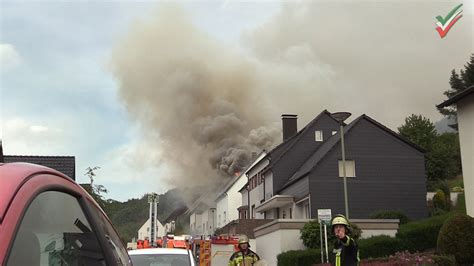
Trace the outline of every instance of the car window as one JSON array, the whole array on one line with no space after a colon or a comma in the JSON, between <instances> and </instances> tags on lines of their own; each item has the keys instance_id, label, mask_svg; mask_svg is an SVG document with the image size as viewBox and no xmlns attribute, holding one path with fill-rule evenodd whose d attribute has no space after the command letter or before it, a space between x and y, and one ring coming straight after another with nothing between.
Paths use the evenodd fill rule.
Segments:
<instances>
[{"instance_id":1,"label":"car window","mask_svg":"<svg viewBox=\"0 0 474 266\"><path fill-rule=\"evenodd\" d=\"M108 220L104 215L95 205L89 204L92 213L96 218L98 222L98 226L100 226L104 233L110 249L112 250L114 255L116 264L119 265L131 265L130 259L129 259L127 251L122 242L120 238Z\"/></svg>"},{"instance_id":2,"label":"car window","mask_svg":"<svg viewBox=\"0 0 474 266\"><path fill-rule=\"evenodd\" d=\"M191 264L189 255L185 254L138 254L136 255L130 255L134 266L190 266Z\"/></svg>"},{"instance_id":3,"label":"car window","mask_svg":"<svg viewBox=\"0 0 474 266\"><path fill-rule=\"evenodd\" d=\"M32 201L26 212L24 217L21 222L8 258L7 265L15 266L20 265L49 265L53 266L60 265L106 265L105 258L95 234L92 230L77 199L70 195L62 192L52 191L48 191L40 194Z\"/></svg>"}]
</instances>

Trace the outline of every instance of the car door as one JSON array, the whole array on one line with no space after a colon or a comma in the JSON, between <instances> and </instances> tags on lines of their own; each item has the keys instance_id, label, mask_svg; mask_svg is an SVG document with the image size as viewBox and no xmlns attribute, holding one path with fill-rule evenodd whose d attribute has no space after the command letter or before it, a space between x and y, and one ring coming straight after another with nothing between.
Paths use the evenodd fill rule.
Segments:
<instances>
[{"instance_id":1,"label":"car door","mask_svg":"<svg viewBox=\"0 0 474 266\"><path fill-rule=\"evenodd\" d=\"M117 244L112 240L118 238L114 230L107 232L103 231L104 225L95 217L96 207L89 198L75 183L56 176L46 175L39 175L29 180L22 186L13 200L10 209L14 210L23 209L17 217L16 225L7 254L4 261L6 266L41 265L130 265L126 251L121 243ZM125 250L125 256L118 255L119 250Z\"/></svg>"}]
</instances>

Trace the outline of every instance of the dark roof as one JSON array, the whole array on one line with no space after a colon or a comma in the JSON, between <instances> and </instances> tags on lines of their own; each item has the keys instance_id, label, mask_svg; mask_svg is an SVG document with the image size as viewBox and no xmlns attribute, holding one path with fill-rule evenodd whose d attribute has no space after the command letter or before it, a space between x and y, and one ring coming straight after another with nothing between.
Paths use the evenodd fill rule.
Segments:
<instances>
[{"instance_id":1,"label":"dark roof","mask_svg":"<svg viewBox=\"0 0 474 266\"><path fill-rule=\"evenodd\" d=\"M470 94L474 93L474 86L472 86L455 95L437 106L439 108L441 108L449 106L455 104L460 100Z\"/></svg>"},{"instance_id":2,"label":"dark roof","mask_svg":"<svg viewBox=\"0 0 474 266\"><path fill-rule=\"evenodd\" d=\"M270 156L270 158L274 157L274 155L276 155L267 168L268 169L272 168L290 149L291 150L294 145L301 137L307 131L312 127L312 125L316 123L323 114L325 114L337 121L337 120L332 117L330 111L329 113L326 109L319 114L309 123L302 129L296 134L270 151L267 156Z\"/></svg>"},{"instance_id":3,"label":"dark roof","mask_svg":"<svg viewBox=\"0 0 474 266\"><path fill-rule=\"evenodd\" d=\"M75 156L33 156L25 155L27 156L13 155L4 155L4 162L6 163L19 162L23 162L35 164L45 166L56 170L62 173L75 180Z\"/></svg>"},{"instance_id":4,"label":"dark roof","mask_svg":"<svg viewBox=\"0 0 474 266\"><path fill-rule=\"evenodd\" d=\"M225 192L233 186L242 176L246 174L246 173L254 164L261 155L267 151L263 150L259 153L259 154L255 156L254 160L242 171L240 175L235 176L235 175L230 179L228 183L227 182L221 190L220 189L221 193L219 194L218 195L216 200L221 198L224 194L225 196ZM242 188L238 190L240 191L239 192L243 189ZM262 159L265 158L264 156Z\"/></svg>"},{"instance_id":5,"label":"dark roof","mask_svg":"<svg viewBox=\"0 0 474 266\"><path fill-rule=\"evenodd\" d=\"M172 221L176 221L178 217L185 213L188 209L184 204L175 209L164 221L164 223L167 223Z\"/></svg>"},{"instance_id":6,"label":"dark roof","mask_svg":"<svg viewBox=\"0 0 474 266\"><path fill-rule=\"evenodd\" d=\"M329 138L325 143L321 145L315 153L311 156L308 159L302 166L283 186L278 193L282 190L300 179L310 173L325 156L331 150L340 142L339 132ZM425 152L426 151L419 146L406 139L390 129L375 120L364 114L363 114L346 126L344 128L344 136L358 123L362 120L365 120L373 124L387 132L421 152Z\"/></svg>"}]
</instances>

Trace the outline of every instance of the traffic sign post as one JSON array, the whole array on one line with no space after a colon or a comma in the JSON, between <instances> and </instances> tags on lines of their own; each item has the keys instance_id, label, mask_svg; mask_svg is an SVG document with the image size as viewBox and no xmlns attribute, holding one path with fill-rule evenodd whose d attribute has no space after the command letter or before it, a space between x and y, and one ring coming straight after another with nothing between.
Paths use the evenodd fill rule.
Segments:
<instances>
[{"instance_id":1,"label":"traffic sign post","mask_svg":"<svg viewBox=\"0 0 474 266\"><path fill-rule=\"evenodd\" d=\"M324 247L325 247L326 253L326 262L329 263L328 254L327 235L327 225L329 225L331 221L332 217L331 213L331 209L318 209L318 221L320 224L320 232L321 238L320 236L321 242L321 259L322 263L324 263L323 252ZM324 232L325 244L323 247L322 238L322 224L324 224Z\"/></svg>"}]
</instances>

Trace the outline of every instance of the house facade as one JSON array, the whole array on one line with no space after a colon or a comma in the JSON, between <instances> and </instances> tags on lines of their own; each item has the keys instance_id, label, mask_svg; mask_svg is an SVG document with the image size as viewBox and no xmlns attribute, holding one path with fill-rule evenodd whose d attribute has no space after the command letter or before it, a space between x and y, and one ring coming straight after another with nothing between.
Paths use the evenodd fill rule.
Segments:
<instances>
[{"instance_id":1,"label":"house facade","mask_svg":"<svg viewBox=\"0 0 474 266\"><path fill-rule=\"evenodd\" d=\"M236 176L227 184L219 195L216 200L217 228L223 227L230 222L236 220L240 219L244 219L248 217L246 213L239 215L239 207L243 206L242 203L242 197L239 191L247 182L248 180L248 169L259 162L263 158L266 156L266 152L264 151L256 156L254 160L247 169L247 170L243 171L240 175Z\"/></svg>"},{"instance_id":2,"label":"house facade","mask_svg":"<svg viewBox=\"0 0 474 266\"><path fill-rule=\"evenodd\" d=\"M437 106L440 108L452 105L456 105L457 112L458 128L461 153L461 158L463 177L466 206L466 211L469 216L474 217L474 85L465 90Z\"/></svg>"},{"instance_id":3,"label":"house facade","mask_svg":"<svg viewBox=\"0 0 474 266\"><path fill-rule=\"evenodd\" d=\"M139 239L143 240L147 238L150 239L151 221L149 217L148 220L142 225L138 231L138 239ZM162 223L158 220L156 220L156 225L155 232L156 236L161 237L165 235L166 235L165 228Z\"/></svg>"},{"instance_id":4,"label":"house facade","mask_svg":"<svg viewBox=\"0 0 474 266\"><path fill-rule=\"evenodd\" d=\"M339 122L333 118L328 111L324 111L298 133L293 127L288 137L284 130L292 127L284 126L287 118L283 117L284 142L271 151L261 162L250 170L254 175L250 176L247 196L242 189L243 202L249 195L250 211L255 204L255 216L270 219L298 219L317 218L317 209L331 209L333 214L344 213L344 200ZM413 220L427 217L426 196L426 181L424 163L424 151L368 116L362 115L344 127L349 210L350 218L368 218L372 213L382 210L400 210Z\"/></svg>"}]
</instances>

